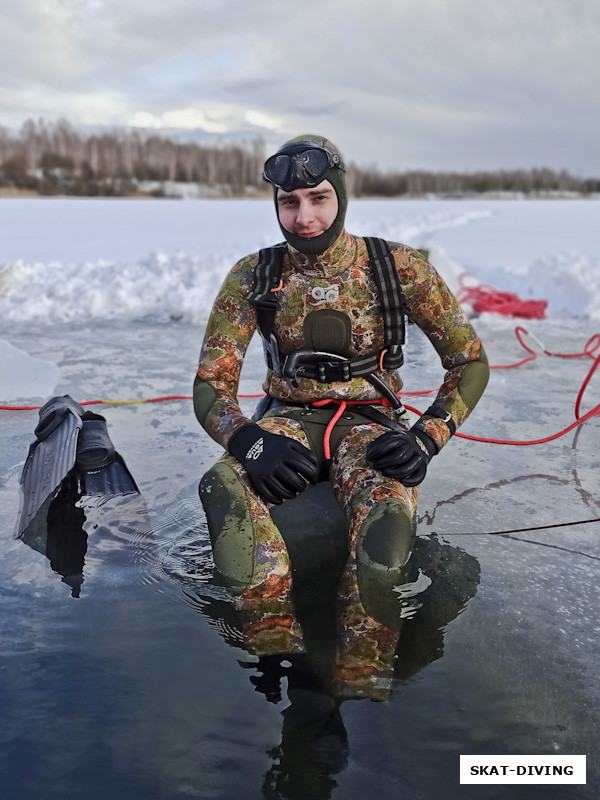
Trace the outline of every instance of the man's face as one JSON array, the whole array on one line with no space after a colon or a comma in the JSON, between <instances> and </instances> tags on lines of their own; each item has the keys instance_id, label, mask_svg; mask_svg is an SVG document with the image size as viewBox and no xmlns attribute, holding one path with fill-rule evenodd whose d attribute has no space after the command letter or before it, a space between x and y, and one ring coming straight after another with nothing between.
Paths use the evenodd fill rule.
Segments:
<instances>
[{"instance_id":1,"label":"man's face","mask_svg":"<svg viewBox=\"0 0 600 800\"><path fill-rule=\"evenodd\" d=\"M336 218L338 210L338 202L336 193L331 183L326 180L315 187L308 189L297 189L287 193L278 188L277 197L277 207L280 224L289 232L304 238L313 238L328 230Z\"/></svg>"}]
</instances>

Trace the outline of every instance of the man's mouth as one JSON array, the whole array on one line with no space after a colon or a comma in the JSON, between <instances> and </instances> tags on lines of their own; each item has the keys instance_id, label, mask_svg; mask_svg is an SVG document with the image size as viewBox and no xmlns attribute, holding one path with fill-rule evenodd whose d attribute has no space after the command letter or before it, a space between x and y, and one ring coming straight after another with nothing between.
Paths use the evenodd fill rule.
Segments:
<instances>
[{"instance_id":1,"label":"man's mouth","mask_svg":"<svg viewBox=\"0 0 600 800\"><path fill-rule=\"evenodd\" d=\"M320 235L321 230L308 230L298 229L298 235L303 238L314 238Z\"/></svg>"}]
</instances>

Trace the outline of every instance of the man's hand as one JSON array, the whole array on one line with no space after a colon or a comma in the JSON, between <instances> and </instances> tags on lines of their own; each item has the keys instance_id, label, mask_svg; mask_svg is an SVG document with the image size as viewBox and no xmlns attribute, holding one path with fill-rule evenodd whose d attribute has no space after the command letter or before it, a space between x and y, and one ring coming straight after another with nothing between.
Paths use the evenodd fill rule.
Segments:
<instances>
[{"instance_id":1,"label":"man's hand","mask_svg":"<svg viewBox=\"0 0 600 800\"><path fill-rule=\"evenodd\" d=\"M399 481L406 486L415 486L421 483L426 474L427 467L431 459L438 451L436 444L430 436L422 431L412 429L386 432L373 441L367 448L367 457L375 468L385 476Z\"/></svg>"},{"instance_id":2,"label":"man's hand","mask_svg":"<svg viewBox=\"0 0 600 800\"><path fill-rule=\"evenodd\" d=\"M228 450L246 469L251 485L263 500L275 504L280 504L283 500L292 498L318 480L318 470L316 458L308 448L287 436L271 433L262 429L255 423L248 423L236 431L229 441Z\"/></svg>"}]
</instances>

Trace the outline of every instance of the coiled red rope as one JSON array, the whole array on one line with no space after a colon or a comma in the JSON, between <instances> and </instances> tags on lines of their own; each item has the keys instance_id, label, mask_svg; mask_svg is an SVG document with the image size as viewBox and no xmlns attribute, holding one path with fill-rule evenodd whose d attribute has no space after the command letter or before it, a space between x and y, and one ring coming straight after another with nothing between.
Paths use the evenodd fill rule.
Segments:
<instances>
[{"instance_id":1,"label":"coiled red rope","mask_svg":"<svg viewBox=\"0 0 600 800\"><path fill-rule=\"evenodd\" d=\"M547 300L522 300L517 294L500 291L488 285L480 284L473 286L466 286L467 274L463 273L459 278L459 288L455 297L460 304L469 304L476 314L487 312L508 316L531 319L544 319L548 305Z\"/></svg>"}]
</instances>

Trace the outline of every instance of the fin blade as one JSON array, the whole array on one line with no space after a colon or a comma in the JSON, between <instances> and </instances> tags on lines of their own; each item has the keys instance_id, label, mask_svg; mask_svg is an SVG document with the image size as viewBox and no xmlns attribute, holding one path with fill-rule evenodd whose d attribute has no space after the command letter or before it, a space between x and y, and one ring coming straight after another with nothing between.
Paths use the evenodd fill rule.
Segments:
<instances>
[{"instance_id":1,"label":"fin blade","mask_svg":"<svg viewBox=\"0 0 600 800\"><path fill-rule=\"evenodd\" d=\"M119 454L115 452L115 460L110 464L89 470L79 470L78 474L80 480L82 495L103 495L107 496L139 493L139 490L123 459Z\"/></svg>"},{"instance_id":2,"label":"fin blade","mask_svg":"<svg viewBox=\"0 0 600 800\"><path fill-rule=\"evenodd\" d=\"M75 463L78 433L82 423L80 418L71 413L42 441L37 441L32 444L21 475L22 501L16 536L20 536L46 501L58 488Z\"/></svg>"}]
</instances>

